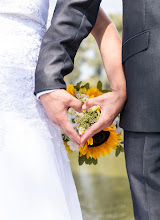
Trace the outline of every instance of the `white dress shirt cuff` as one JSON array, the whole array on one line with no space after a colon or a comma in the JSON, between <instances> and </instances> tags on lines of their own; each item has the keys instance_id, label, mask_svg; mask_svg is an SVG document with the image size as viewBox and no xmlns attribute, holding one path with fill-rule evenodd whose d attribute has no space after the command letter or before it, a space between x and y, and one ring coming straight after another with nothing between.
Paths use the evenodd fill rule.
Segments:
<instances>
[{"instance_id":1,"label":"white dress shirt cuff","mask_svg":"<svg viewBox=\"0 0 160 220\"><path fill-rule=\"evenodd\" d=\"M55 89L53 90L48 90L41 92L40 92L36 94L37 100L41 101L40 100L39 97L42 95L52 92L56 91L57 90L59 89Z\"/></svg>"}]
</instances>

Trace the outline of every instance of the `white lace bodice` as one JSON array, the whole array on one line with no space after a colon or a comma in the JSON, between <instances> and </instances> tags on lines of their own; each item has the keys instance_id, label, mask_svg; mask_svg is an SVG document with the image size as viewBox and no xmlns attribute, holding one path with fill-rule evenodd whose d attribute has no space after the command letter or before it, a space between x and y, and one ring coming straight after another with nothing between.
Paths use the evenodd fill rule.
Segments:
<instances>
[{"instance_id":1,"label":"white lace bodice","mask_svg":"<svg viewBox=\"0 0 160 220\"><path fill-rule=\"evenodd\" d=\"M47 18L48 14L49 0L14 0L16 1L8 0L1 0L0 3L0 13L1 15L5 14L9 16L8 17L12 16L16 17L20 19L24 19L39 23L39 24L44 25L45 25Z\"/></svg>"},{"instance_id":2,"label":"white lace bodice","mask_svg":"<svg viewBox=\"0 0 160 220\"><path fill-rule=\"evenodd\" d=\"M43 134L47 135L52 136L48 128L48 119L40 102L36 98L33 93L34 91L34 84L35 70L39 53L41 42L43 37L46 30L46 25L48 14L48 8L49 4L48 0L1 0L0 3L0 92L0 112L13 113L20 115L26 119L30 119L30 123L33 123L33 126L37 126L41 130ZM53 126L51 127L57 129L57 126Z\"/></svg>"},{"instance_id":3,"label":"white lace bodice","mask_svg":"<svg viewBox=\"0 0 160 220\"><path fill-rule=\"evenodd\" d=\"M35 67L35 63L38 57L39 47L46 28L46 24L48 13L48 0L1 0L0 3L0 49L1 47L0 54L0 66L15 66Z\"/></svg>"}]
</instances>

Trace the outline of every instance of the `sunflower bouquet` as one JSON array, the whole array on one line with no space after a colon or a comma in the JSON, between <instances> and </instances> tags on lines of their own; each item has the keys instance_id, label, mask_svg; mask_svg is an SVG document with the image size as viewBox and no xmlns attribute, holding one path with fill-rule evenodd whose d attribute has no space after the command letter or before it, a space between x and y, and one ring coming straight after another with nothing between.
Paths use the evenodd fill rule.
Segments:
<instances>
[{"instance_id":1,"label":"sunflower bouquet","mask_svg":"<svg viewBox=\"0 0 160 220\"><path fill-rule=\"evenodd\" d=\"M111 126L104 129L86 141L86 143L78 149L76 145L72 141L69 137L64 134L62 134L65 146L68 152L71 154L78 151L79 153L78 160L80 165L84 164L83 163L96 165L98 163L98 159L101 155L105 156L106 154L110 155L111 151L115 149L115 155L117 156L124 151L123 147L122 136L122 130L119 126L119 117L117 117ZM69 108L67 112L67 116L69 121L75 130L81 135L89 128L95 123L97 122L101 114L101 110L100 106L94 106L89 109L85 110L82 113L78 113L74 108ZM81 85L82 82L80 82L74 87L71 83L67 88L67 92L74 96L84 104L89 98L93 98L101 95L105 93L110 92L109 90L102 90L102 82L99 81L97 84L97 88L95 87L90 87L90 84Z\"/></svg>"}]
</instances>

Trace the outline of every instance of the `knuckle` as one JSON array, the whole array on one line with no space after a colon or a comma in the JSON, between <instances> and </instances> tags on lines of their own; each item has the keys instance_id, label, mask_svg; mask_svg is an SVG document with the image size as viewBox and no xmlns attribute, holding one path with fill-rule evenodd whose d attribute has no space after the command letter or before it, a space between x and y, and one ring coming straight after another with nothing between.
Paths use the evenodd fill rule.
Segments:
<instances>
[{"instance_id":1,"label":"knuckle","mask_svg":"<svg viewBox=\"0 0 160 220\"><path fill-rule=\"evenodd\" d=\"M70 103L73 99L74 98L70 95L66 97L66 102L68 103L69 102Z\"/></svg>"},{"instance_id":2,"label":"knuckle","mask_svg":"<svg viewBox=\"0 0 160 220\"><path fill-rule=\"evenodd\" d=\"M52 119L53 121L58 122L59 122L59 116L54 116Z\"/></svg>"},{"instance_id":3,"label":"knuckle","mask_svg":"<svg viewBox=\"0 0 160 220\"><path fill-rule=\"evenodd\" d=\"M80 108L82 105L82 103L79 99L77 103L79 106Z\"/></svg>"},{"instance_id":4,"label":"knuckle","mask_svg":"<svg viewBox=\"0 0 160 220\"><path fill-rule=\"evenodd\" d=\"M88 99L85 104L87 105L85 106L89 106L91 103L90 99Z\"/></svg>"},{"instance_id":5,"label":"knuckle","mask_svg":"<svg viewBox=\"0 0 160 220\"><path fill-rule=\"evenodd\" d=\"M111 126L112 124L112 122L108 123L108 126Z\"/></svg>"},{"instance_id":6,"label":"knuckle","mask_svg":"<svg viewBox=\"0 0 160 220\"><path fill-rule=\"evenodd\" d=\"M54 120L51 120L52 123L58 126L60 125Z\"/></svg>"},{"instance_id":7,"label":"knuckle","mask_svg":"<svg viewBox=\"0 0 160 220\"><path fill-rule=\"evenodd\" d=\"M104 124L107 124L110 120L107 116L104 120Z\"/></svg>"},{"instance_id":8,"label":"knuckle","mask_svg":"<svg viewBox=\"0 0 160 220\"><path fill-rule=\"evenodd\" d=\"M76 106L79 108L81 108L82 104L82 102L78 100L78 102L76 102Z\"/></svg>"},{"instance_id":9,"label":"knuckle","mask_svg":"<svg viewBox=\"0 0 160 220\"><path fill-rule=\"evenodd\" d=\"M53 123L56 123L57 119L56 121L55 117L50 117L50 121Z\"/></svg>"},{"instance_id":10,"label":"knuckle","mask_svg":"<svg viewBox=\"0 0 160 220\"><path fill-rule=\"evenodd\" d=\"M108 127L109 123L110 125L110 121L111 120L107 119L104 124L104 125Z\"/></svg>"},{"instance_id":11,"label":"knuckle","mask_svg":"<svg viewBox=\"0 0 160 220\"><path fill-rule=\"evenodd\" d=\"M102 121L105 125L106 124L109 122L110 122L111 118L111 115L108 115L104 117L103 116Z\"/></svg>"},{"instance_id":12,"label":"knuckle","mask_svg":"<svg viewBox=\"0 0 160 220\"><path fill-rule=\"evenodd\" d=\"M105 100L106 102L106 97L102 96L100 97L100 101L104 102Z\"/></svg>"}]
</instances>

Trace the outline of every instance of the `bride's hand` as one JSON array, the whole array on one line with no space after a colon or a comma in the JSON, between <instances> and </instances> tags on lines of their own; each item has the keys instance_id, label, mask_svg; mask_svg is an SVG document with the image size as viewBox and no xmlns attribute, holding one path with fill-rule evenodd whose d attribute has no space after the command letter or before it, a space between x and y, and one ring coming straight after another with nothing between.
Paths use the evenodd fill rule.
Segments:
<instances>
[{"instance_id":1,"label":"bride's hand","mask_svg":"<svg viewBox=\"0 0 160 220\"><path fill-rule=\"evenodd\" d=\"M95 98L88 99L86 103L82 106L82 109L85 110L91 108L92 106L99 105L101 108L101 115L98 121L91 127L82 134L81 139L81 146L91 137L105 128L110 126L113 122L114 120L121 111L122 110L126 100L126 93L124 89L124 91L116 90L118 91L113 91L100 96Z\"/></svg>"},{"instance_id":2,"label":"bride's hand","mask_svg":"<svg viewBox=\"0 0 160 220\"><path fill-rule=\"evenodd\" d=\"M81 140L80 142L80 137L68 121L66 114L67 111L69 107L71 107L75 109L76 111L81 112L82 112L82 105L81 101L80 101L71 95L66 91L63 89L59 89L59 90L46 94L40 96L40 100L49 118L54 124L58 125L65 134L78 146L80 146Z\"/></svg>"}]
</instances>

